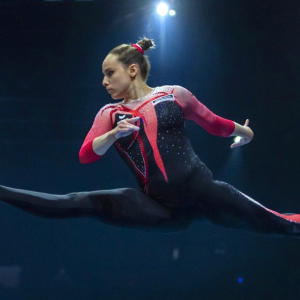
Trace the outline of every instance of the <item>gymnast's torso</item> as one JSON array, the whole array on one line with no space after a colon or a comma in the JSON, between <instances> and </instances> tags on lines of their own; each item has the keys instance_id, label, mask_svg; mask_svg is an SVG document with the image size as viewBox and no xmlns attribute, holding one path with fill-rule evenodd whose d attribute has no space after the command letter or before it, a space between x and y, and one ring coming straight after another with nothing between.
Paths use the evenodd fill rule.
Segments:
<instances>
[{"instance_id":1,"label":"gymnast's torso","mask_svg":"<svg viewBox=\"0 0 300 300\"><path fill-rule=\"evenodd\" d=\"M234 129L233 122L221 118L214 114L201 103L187 90L178 86L161 86L153 89L151 93L140 99L124 103L109 104L103 107L96 116L94 123L82 146L85 147L95 138L115 128L121 120L128 118L141 117L135 124L141 129L117 140L114 145L121 157L133 172L142 190L151 197L166 205L178 205L182 202L187 202L187 191L183 192L185 200L180 194L191 182L190 177L197 172L197 177L211 176L210 172L199 159L193 150L185 128L185 119L192 119L211 133L223 136L229 136ZM96 159L92 157L89 162ZM172 204L167 202L171 199Z\"/></svg>"}]
</instances>

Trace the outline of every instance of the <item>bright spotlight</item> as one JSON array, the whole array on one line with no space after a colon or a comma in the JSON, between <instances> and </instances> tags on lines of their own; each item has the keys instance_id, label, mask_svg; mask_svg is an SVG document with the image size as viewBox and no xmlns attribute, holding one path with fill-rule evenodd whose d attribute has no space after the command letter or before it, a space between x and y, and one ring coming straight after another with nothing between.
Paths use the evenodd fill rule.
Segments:
<instances>
[{"instance_id":1,"label":"bright spotlight","mask_svg":"<svg viewBox=\"0 0 300 300\"><path fill-rule=\"evenodd\" d=\"M235 144L236 143L240 142L241 138L240 136L236 136L234 139Z\"/></svg>"},{"instance_id":2,"label":"bright spotlight","mask_svg":"<svg viewBox=\"0 0 300 300\"><path fill-rule=\"evenodd\" d=\"M172 9L169 11L169 15L171 16L175 16L176 15L176 11Z\"/></svg>"},{"instance_id":3,"label":"bright spotlight","mask_svg":"<svg viewBox=\"0 0 300 300\"><path fill-rule=\"evenodd\" d=\"M167 4L163 2L159 3L161 4L158 4L157 8L157 12L160 16L164 16L168 13L169 9Z\"/></svg>"}]
</instances>

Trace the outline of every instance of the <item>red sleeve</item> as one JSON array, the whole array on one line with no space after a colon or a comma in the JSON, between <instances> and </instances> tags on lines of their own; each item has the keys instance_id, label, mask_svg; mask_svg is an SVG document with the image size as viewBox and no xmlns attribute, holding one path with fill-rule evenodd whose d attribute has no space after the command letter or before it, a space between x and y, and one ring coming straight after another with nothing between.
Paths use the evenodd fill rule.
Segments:
<instances>
[{"instance_id":1,"label":"red sleeve","mask_svg":"<svg viewBox=\"0 0 300 300\"><path fill-rule=\"evenodd\" d=\"M83 164L91 163L101 158L101 156L97 155L94 151L92 145L94 139L104 134L112 129L112 126L110 118L110 110L105 107L103 107L96 116L93 124L91 129L87 135L79 152L79 161Z\"/></svg>"},{"instance_id":2,"label":"red sleeve","mask_svg":"<svg viewBox=\"0 0 300 300\"><path fill-rule=\"evenodd\" d=\"M183 110L184 116L187 119L192 120L201 126L207 131L211 134L224 137L227 137L231 135L235 129L235 125L233 121L225 119L215 114L199 101L197 99L193 94L186 89L180 86L176 86L174 90L174 95L176 100Z\"/></svg>"}]
</instances>

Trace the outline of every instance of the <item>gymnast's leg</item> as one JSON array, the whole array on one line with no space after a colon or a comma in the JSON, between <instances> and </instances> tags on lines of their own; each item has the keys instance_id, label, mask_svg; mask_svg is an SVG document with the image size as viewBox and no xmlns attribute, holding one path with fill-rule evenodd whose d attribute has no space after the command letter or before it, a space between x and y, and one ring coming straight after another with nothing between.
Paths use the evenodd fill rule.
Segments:
<instances>
[{"instance_id":1,"label":"gymnast's leg","mask_svg":"<svg viewBox=\"0 0 300 300\"><path fill-rule=\"evenodd\" d=\"M198 204L201 210L208 219L214 224L227 227L246 230L258 233L270 233L282 235L300 236L300 215L296 214L281 214L273 211L265 207L228 184L223 182L211 180L202 189Z\"/></svg>"},{"instance_id":2,"label":"gymnast's leg","mask_svg":"<svg viewBox=\"0 0 300 300\"><path fill-rule=\"evenodd\" d=\"M156 202L145 194L135 189L130 188L72 193L64 195L55 195L0 186L0 201L10 204L31 214L47 218L59 218L90 217L95 218L103 222L118 226L140 229L171 229L173 223L170 211Z\"/></svg>"}]
</instances>

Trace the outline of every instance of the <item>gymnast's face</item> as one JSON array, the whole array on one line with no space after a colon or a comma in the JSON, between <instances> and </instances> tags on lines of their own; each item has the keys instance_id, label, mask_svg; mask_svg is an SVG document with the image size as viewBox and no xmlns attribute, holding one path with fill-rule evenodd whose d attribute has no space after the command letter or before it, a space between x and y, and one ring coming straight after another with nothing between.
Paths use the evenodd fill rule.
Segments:
<instances>
[{"instance_id":1,"label":"gymnast's face","mask_svg":"<svg viewBox=\"0 0 300 300\"><path fill-rule=\"evenodd\" d=\"M103 85L106 89L113 99L117 99L126 98L130 91L131 85L132 87L133 80L136 74L133 70L137 68L132 68L132 65L128 67L123 64L118 60L116 55L109 54L103 62L102 67L102 71L104 75L104 78L102 82Z\"/></svg>"}]
</instances>

